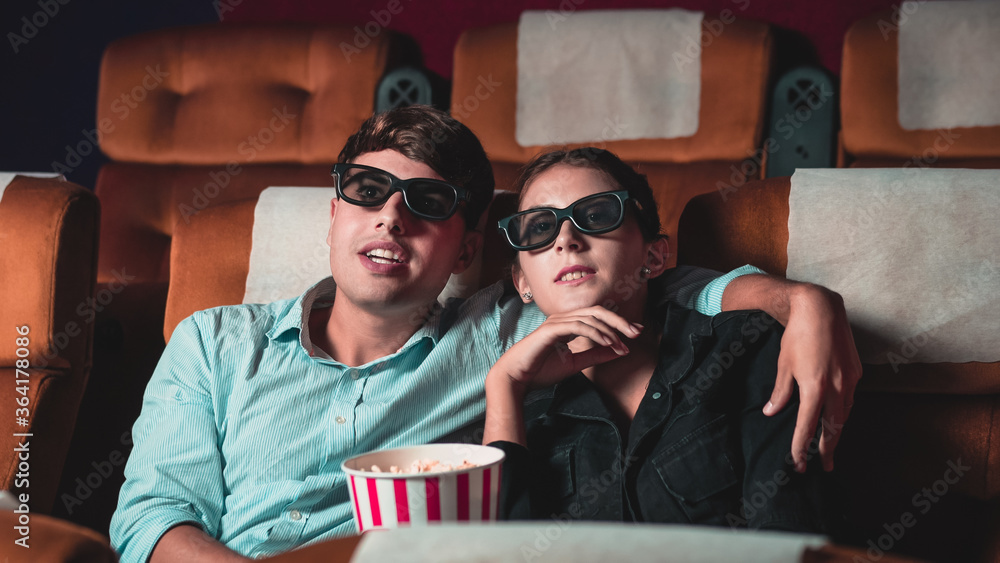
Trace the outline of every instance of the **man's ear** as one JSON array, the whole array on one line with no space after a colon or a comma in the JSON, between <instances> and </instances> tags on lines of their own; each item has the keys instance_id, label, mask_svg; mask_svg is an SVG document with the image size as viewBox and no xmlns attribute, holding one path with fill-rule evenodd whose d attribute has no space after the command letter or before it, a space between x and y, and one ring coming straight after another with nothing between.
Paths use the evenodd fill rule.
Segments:
<instances>
[{"instance_id":1,"label":"man's ear","mask_svg":"<svg viewBox=\"0 0 1000 563\"><path fill-rule=\"evenodd\" d=\"M522 297L527 293L531 293L526 277L516 261L511 267L512 279L514 285L520 297L525 304L531 301Z\"/></svg>"},{"instance_id":2,"label":"man's ear","mask_svg":"<svg viewBox=\"0 0 1000 563\"><path fill-rule=\"evenodd\" d=\"M482 247L483 239L483 234L476 231L466 231L463 238L461 249L457 262L453 270L452 274L459 274L465 271L472 263L476 255Z\"/></svg>"},{"instance_id":3,"label":"man's ear","mask_svg":"<svg viewBox=\"0 0 1000 563\"><path fill-rule=\"evenodd\" d=\"M645 266L650 270L648 278L652 279L662 274L667 268L667 262L671 255L669 242L666 236L660 236L649 245Z\"/></svg>"},{"instance_id":4,"label":"man's ear","mask_svg":"<svg viewBox=\"0 0 1000 563\"><path fill-rule=\"evenodd\" d=\"M335 215L338 201L336 197L332 198L330 203L331 207L330 216L330 224L328 228L328 233L326 241L329 247L333 247L332 238L333 220Z\"/></svg>"}]
</instances>

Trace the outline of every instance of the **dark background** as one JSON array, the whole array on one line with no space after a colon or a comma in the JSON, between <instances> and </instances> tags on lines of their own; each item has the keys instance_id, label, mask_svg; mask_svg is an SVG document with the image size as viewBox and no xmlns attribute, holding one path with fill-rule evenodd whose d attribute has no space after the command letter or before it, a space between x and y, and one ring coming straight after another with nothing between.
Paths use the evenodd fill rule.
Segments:
<instances>
[{"instance_id":1,"label":"dark background","mask_svg":"<svg viewBox=\"0 0 1000 563\"><path fill-rule=\"evenodd\" d=\"M106 45L117 38L164 27L221 21L225 24L244 22L302 21L363 25L375 19L372 13L386 10L390 0L184 0L160 1L58 0L2 0L0 7L2 78L0 99L3 133L0 142L0 171L51 171L55 162L66 162L67 145L77 145L95 125L97 82L101 56ZM411 35L421 47L427 68L445 78L451 77L453 48L462 29L515 20L524 9L579 10L619 8L677 7L704 11L709 19L727 8L740 17L770 22L776 26L777 73L798 64L818 64L834 75L839 74L843 36L851 23L864 16L897 3L890 0L676 0L510 0L506 1L400 0L402 11L392 17L386 27ZM99 166L108 160L96 151L86 156L68 175L69 180L92 189ZM23 36L24 18L45 22L26 43L19 44L17 54L11 46L10 32ZM59 10L53 17L43 12L42 3Z\"/></svg>"}]
</instances>

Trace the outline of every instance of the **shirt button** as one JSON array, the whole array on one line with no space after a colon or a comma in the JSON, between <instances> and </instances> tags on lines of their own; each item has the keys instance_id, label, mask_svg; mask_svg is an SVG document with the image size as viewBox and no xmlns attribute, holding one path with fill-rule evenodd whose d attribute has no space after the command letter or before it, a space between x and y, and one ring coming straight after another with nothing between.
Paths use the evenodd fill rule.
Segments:
<instances>
[{"instance_id":1,"label":"shirt button","mask_svg":"<svg viewBox=\"0 0 1000 563\"><path fill-rule=\"evenodd\" d=\"M298 510L293 510L289 511L289 516L293 521L297 521L301 519L302 515Z\"/></svg>"},{"instance_id":2,"label":"shirt button","mask_svg":"<svg viewBox=\"0 0 1000 563\"><path fill-rule=\"evenodd\" d=\"M337 416L335 420L337 424L343 424L346 422L346 418L342 416Z\"/></svg>"},{"instance_id":3,"label":"shirt button","mask_svg":"<svg viewBox=\"0 0 1000 563\"><path fill-rule=\"evenodd\" d=\"M655 400L660 398L661 397L661 393L660 392L656 392L652 394L652 399L654 399Z\"/></svg>"}]
</instances>

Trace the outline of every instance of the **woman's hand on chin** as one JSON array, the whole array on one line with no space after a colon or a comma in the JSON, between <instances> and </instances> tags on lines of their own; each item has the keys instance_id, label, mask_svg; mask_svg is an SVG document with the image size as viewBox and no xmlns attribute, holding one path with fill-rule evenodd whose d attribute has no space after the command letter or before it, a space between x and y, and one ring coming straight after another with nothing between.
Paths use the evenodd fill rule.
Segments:
<instances>
[{"instance_id":1,"label":"woman's hand on chin","mask_svg":"<svg viewBox=\"0 0 1000 563\"><path fill-rule=\"evenodd\" d=\"M629 350L622 340L622 335L628 338L636 338L644 327L628 321L619 315L599 306L593 306L550 316L538 328L508 350L491 370L488 377L505 377L514 385L525 389L551 386L567 377L584 369L628 354Z\"/></svg>"},{"instance_id":2,"label":"woman's hand on chin","mask_svg":"<svg viewBox=\"0 0 1000 563\"><path fill-rule=\"evenodd\" d=\"M505 352L489 372L486 379L486 392L487 406L484 445L496 441L506 441L525 445L526 441L522 411L524 395L528 389L550 386L588 367L611 360L630 353L619 334L635 339L644 328L602 307L594 306L551 316L534 331Z\"/></svg>"}]
</instances>

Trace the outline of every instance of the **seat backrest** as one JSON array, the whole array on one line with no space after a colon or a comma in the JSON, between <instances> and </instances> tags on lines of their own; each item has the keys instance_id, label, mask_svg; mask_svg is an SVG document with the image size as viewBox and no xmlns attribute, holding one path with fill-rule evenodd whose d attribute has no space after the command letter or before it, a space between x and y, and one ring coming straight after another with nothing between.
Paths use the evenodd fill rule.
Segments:
<instances>
[{"instance_id":1,"label":"seat backrest","mask_svg":"<svg viewBox=\"0 0 1000 563\"><path fill-rule=\"evenodd\" d=\"M972 168L1000 168L1000 126L982 127L959 127L937 130L905 130L899 122L899 17L907 17L897 12L880 11L854 23L846 33L843 50L841 81L841 164L858 167L893 167L902 166Z\"/></svg>"},{"instance_id":2,"label":"seat backrest","mask_svg":"<svg viewBox=\"0 0 1000 563\"><path fill-rule=\"evenodd\" d=\"M253 25L205 25L161 30L116 40L106 49L101 66L97 118L101 149L115 161L100 172L96 190L107 208L101 231L100 281L111 279L110 271L127 264L139 281L166 281L170 239L176 220L189 218L209 205L255 196L269 185L330 185L329 169L348 137L373 112L376 84L388 68L413 61L412 51L404 52L399 35L383 32L362 49L354 49L354 29L346 27L284 23Z\"/></svg>"},{"instance_id":3,"label":"seat backrest","mask_svg":"<svg viewBox=\"0 0 1000 563\"><path fill-rule=\"evenodd\" d=\"M734 184L741 185L748 177L761 177L762 162L756 154L765 124L767 89L771 67L772 33L766 24L734 18L731 12L715 18L705 15L701 38L701 91L697 133L688 137L665 139L613 140L567 146L597 145L613 152L648 176L658 201L665 233L675 237L678 215L691 196ZM513 22L464 31L455 47L451 113L476 133L492 160L498 189L510 189L520 167L538 154L554 147L522 146L516 142L518 24ZM598 69L592 82L595 88L604 87ZM663 65L676 64L665 60Z\"/></svg>"},{"instance_id":4,"label":"seat backrest","mask_svg":"<svg viewBox=\"0 0 1000 563\"><path fill-rule=\"evenodd\" d=\"M725 271L747 264L753 264L772 274L784 276L788 263L788 229L790 177L777 177L762 181L754 181L722 198L719 194L705 194L692 199L682 213L678 246L678 263L693 265ZM961 394L1000 393L1000 363L984 363L980 362L923 364L914 362L893 366L886 364L866 366L864 385L868 389L900 392ZM837 242L844 247L846 239Z\"/></svg>"},{"instance_id":5,"label":"seat backrest","mask_svg":"<svg viewBox=\"0 0 1000 563\"><path fill-rule=\"evenodd\" d=\"M8 383L0 394L11 409L22 409L0 422L7 456L0 472L0 488L30 495L30 510L45 513L50 512L91 367L96 256L99 207L96 197L88 190L64 181L16 176L4 192L0 204L0 320L11 334L0 342L0 373ZM18 443L30 444L19 461Z\"/></svg>"},{"instance_id":6,"label":"seat backrest","mask_svg":"<svg viewBox=\"0 0 1000 563\"><path fill-rule=\"evenodd\" d=\"M850 539L867 548L866 539L875 541L886 532L885 523L898 522L901 514L908 511L922 521L921 534L908 533L893 551L938 560L994 560L1000 549L992 539L1000 532L995 522L986 524L1000 505L1000 449L991 438L1000 430L1000 362L936 363L909 362L894 366L865 364L851 416L838 449L836 465L844 483L846 516L855 528ZM679 263L725 270L750 262L774 274L783 274L788 264L790 178L779 177L750 183L727 195L705 194L691 199L680 219ZM924 510L921 489L937 483L939 493L945 477L955 492L942 498L930 514ZM966 467L958 481L950 463ZM835 244L847 245L846 237Z\"/></svg>"}]
</instances>

